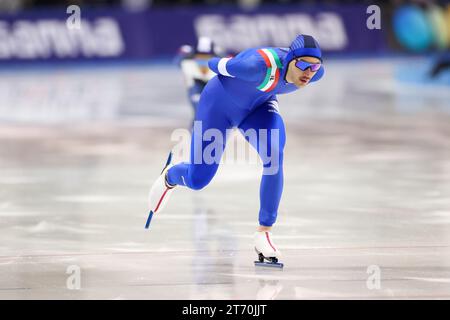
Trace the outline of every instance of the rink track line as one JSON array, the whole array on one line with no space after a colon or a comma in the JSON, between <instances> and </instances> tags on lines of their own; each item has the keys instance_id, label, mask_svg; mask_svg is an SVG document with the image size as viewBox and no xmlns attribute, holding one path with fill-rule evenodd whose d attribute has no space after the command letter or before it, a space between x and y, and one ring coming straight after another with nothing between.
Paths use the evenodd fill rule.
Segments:
<instances>
[{"instance_id":1,"label":"rink track line","mask_svg":"<svg viewBox=\"0 0 450 320\"><path fill-rule=\"evenodd\" d=\"M158 254L162 255L167 254L182 254L196 252L208 252L208 250L197 250L193 249L191 250L186 250L182 251L178 250L172 251L146 251L124 252L109 252L87 253L69 253L33 255L34 254L26 255L4 256L0 256L0 259L23 258L33 258L56 257L90 256L118 255L128 255L151 254ZM416 249L439 248L450 248L450 245L440 245L438 246L407 246L385 247L320 247L308 248L288 249L284 249L283 252L290 251L296 251L329 250L358 250L381 249ZM243 252L249 250L222 250L219 252Z\"/></svg>"}]
</instances>

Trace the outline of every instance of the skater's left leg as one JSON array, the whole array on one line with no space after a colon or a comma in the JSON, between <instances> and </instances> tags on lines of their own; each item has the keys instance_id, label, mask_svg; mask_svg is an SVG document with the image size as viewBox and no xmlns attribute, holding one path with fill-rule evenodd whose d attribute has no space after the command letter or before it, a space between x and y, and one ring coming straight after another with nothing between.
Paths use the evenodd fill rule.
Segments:
<instances>
[{"instance_id":1,"label":"skater's left leg","mask_svg":"<svg viewBox=\"0 0 450 320\"><path fill-rule=\"evenodd\" d=\"M178 185L187 187L193 190L199 190L207 186L216 174L223 153L225 148L227 137L227 129L231 128L230 122L226 116L222 111L226 106L222 105L222 101L218 102L212 99L207 99L203 97L209 97L208 92L202 96L201 101L198 106L191 138L190 155L190 162L177 164L169 169L167 176L167 182L171 185Z\"/></svg>"},{"instance_id":2,"label":"skater's left leg","mask_svg":"<svg viewBox=\"0 0 450 320\"><path fill-rule=\"evenodd\" d=\"M283 120L278 111L278 104L276 100L272 100L259 107L248 116L244 120L238 127L247 139L257 151L263 163L264 168L260 186L260 200L259 223L258 231L269 231L276 220L280 201L283 189L283 152L285 144L285 128ZM256 131L256 139L252 139L252 134Z\"/></svg>"},{"instance_id":3,"label":"skater's left leg","mask_svg":"<svg viewBox=\"0 0 450 320\"><path fill-rule=\"evenodd\" d=\"M169 157L166 166L152 187L149 194L149 205L150 213L147 222L146 227L148 227L154 213L161 212L167 203L170 196L174 188L178 185L185 186L194 190L199 190L205 187L212 179L217 171L225 146L227 138L227 129L232 127L224 111L229 105L226 94L224 95L217 83L211 82L209 91L206 87L201 96L197 110L191 138L190 158L190 162L186 163L180 163L176 165L171 165L171 157Z\"/></svg>"}]
</instances>

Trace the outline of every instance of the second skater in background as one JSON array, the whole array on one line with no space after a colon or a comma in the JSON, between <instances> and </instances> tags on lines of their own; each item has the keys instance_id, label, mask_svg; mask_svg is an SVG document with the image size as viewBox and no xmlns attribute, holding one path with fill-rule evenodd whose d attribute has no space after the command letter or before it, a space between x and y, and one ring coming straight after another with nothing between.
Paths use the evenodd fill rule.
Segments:
<instances>
[{"instance_id":1,"label":"second skater in background","mask_svg":"<svg viewBox=\"0 0 450 320\"><path fill-rule=\"evenodd\" d=\"M195 114L200 98L201 93L209 80L213 78L216 74L208 67L208 61L213 58L220 55L220 50L218 50L212 40L206 37L200 37L195 46L183 45L179 50L177 57L177 63L180 67L184 76L184 80L188 93L188 97Z\"/></svg>"}]
</instances>

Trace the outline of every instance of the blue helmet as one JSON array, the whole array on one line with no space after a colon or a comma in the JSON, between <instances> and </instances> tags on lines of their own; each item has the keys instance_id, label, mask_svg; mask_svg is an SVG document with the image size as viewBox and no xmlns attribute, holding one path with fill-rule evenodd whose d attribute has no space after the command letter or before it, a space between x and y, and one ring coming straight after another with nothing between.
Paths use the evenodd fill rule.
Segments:
<instances>
[{"instance_id":1,"label":"blue helmet","mask_svg":"<svg viewBox=\"0 0 450 320\"><path fill-rule=\"evenodd\" d=\"M308 35L302 35L297 36L290 46L289 51L286 57L284 67L287 68L287 65L294 59L298 57L305 56L309 56L317 58L322 61L322 55L321 50L318 43L312 36ZM315 74L310 81L311 82L319 80L324 75L324 68L322 64L320 68Z\"/></svg>"}]
</instances>

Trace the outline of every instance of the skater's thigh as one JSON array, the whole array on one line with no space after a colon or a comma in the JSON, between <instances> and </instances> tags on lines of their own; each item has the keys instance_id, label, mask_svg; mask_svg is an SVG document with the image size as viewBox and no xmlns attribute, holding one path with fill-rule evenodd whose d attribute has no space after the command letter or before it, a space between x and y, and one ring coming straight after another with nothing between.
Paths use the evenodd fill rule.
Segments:
<instances>
[{"instance_id":1,"label":"skater's thigh","mask_svg":"<svg viewBox=\"0 0 450 320\"><path fill-rule=\"evenodd\" d=\"M192 132L191 147L191 164L200 165L204 169L214 173L219 163L225 147L227 139L227 129L231 128L231 124L227 116L223 111L226 106L227 97L219 90L214 87L206 87L201 96L197 110Z\"/></svg>"},{"instance_id":2,"label":"skater's thigh","mask_svg":"<svg viewBox=\"0 0 450 320\"><path fill-rule=\"evenodd\" d=\"M229 98L220 83L216 78L212 78L207 84L203 90L200 97L194 119L197 121L201 122L203 130L206 130L214 128L222 131L231 126L228 117L225 112Z\"/></svg>"},{"instance_id":3,"label":"skater's thigh","mask_svg":"<svg viewBox=\"0 0 450 320\"><path fill-rule=\"evenodd\" d=\"M240 132L243 134L246 139L260 154L264 151L269 152L280 152L284 149L286 138L284 121L278 111L278 103L276 100L272 100L265 103L256 109L243 120L239 125Z\"/></svg>"}]
</instances>

